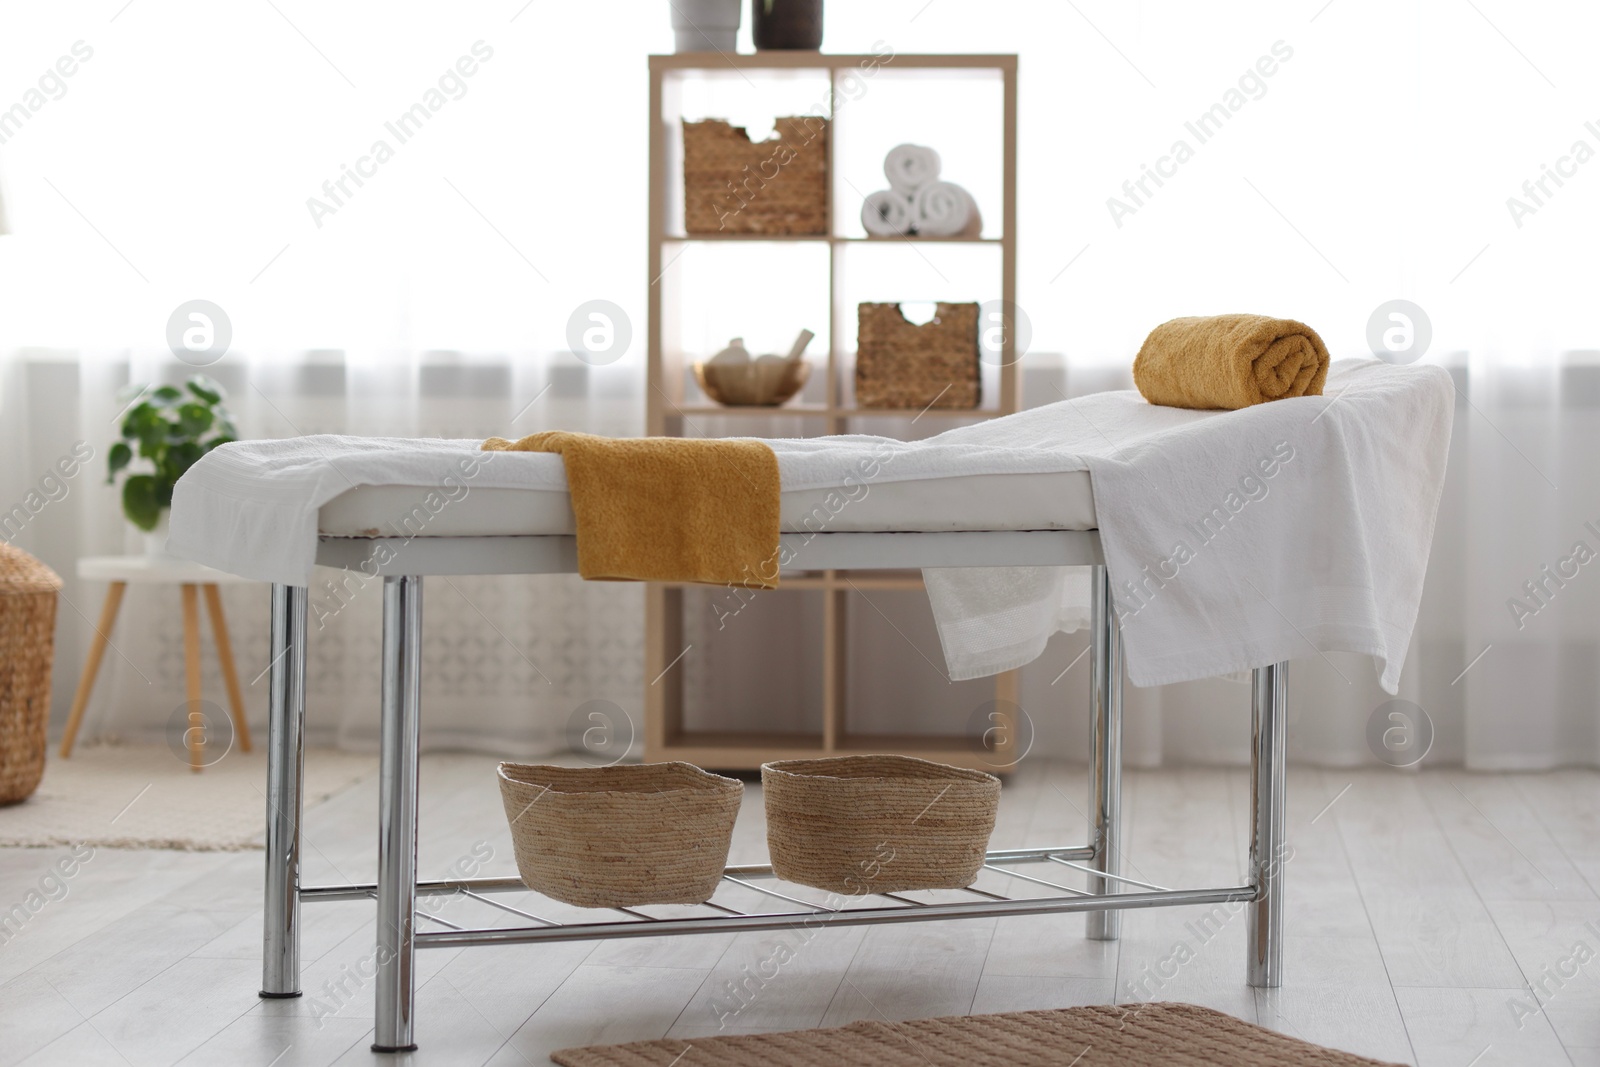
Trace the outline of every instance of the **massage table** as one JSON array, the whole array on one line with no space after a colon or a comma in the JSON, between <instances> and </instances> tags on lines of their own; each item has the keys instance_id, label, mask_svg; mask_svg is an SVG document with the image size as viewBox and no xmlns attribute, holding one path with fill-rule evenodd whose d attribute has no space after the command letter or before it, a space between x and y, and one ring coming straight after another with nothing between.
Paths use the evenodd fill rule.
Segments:
<instances>
[{"instance_id":1,"label":"massage table","mask_svg":"<svg viewBox=\"0 0 1600 1067\"><path fill-rule=\"evenodd\" d=\"M1089 939L1117 940L1121 910L1186 905L1244 904L1248 914L1247 983L1258 988L1282 984L1285 836L1286 662L1252 671L1251 804L1248 878L1240 885L1172 890L1121 874L1121 639L1087 471L937 478L880 485L819 532L802 525L821 495L816 491L782 494L783 529L784 548L794 554L793 570L1034 566L1092 568L1091 749L1090 835L1085 843L990 851L986 864L1040 889L1013 899L975 888L959 891L972 899L928 904L882 894L857 897L836 913L763 885L774 876L769 865L733 865L724 876L775 901L773 912L744 912L713 900L688 917L651 919L631 910L623 920L599 913L590 921L558 923L494 900L492 893L527 891L518 877L417 879L418 758L423 591L428 576L577 573L573 515L564 491L477 488L399 537L393 522L434 487L357 484L319 508L316 563L383 579L378 868L375 883L303 886L300 871L308 588L275 582L271 596L271 648L263 998L300 996L300 907L323 901L376 898L378 938L374 1050L390 1052L415 1049L415 955L418 949L788 929L821 914L841 926L1085 912ZM504 927L418 929L418 896L468 893L522 920ZM1063 868L1089 873L1086 892L1051 880Z\"/></svg>"}]
</instances>

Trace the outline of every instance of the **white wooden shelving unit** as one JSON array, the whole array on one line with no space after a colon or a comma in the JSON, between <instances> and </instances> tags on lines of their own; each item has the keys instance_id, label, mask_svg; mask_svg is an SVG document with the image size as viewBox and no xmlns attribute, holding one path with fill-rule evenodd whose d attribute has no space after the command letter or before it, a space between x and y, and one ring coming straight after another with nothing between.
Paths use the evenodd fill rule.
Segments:
<instances>
[{"instance_id":1,"label":"white wooden shelving unit","mask_svg":"<svg viewBox=\"0 0 1600 1067\"><path fill-rule=\"evenodd\" d=\"M858 407L852 392L857 299L921 301L935 298L923 291L895 292L895 259L914 256L952 286L937 299L1000 301L1003 308L1015 308L1017 59L1015 55L860 55L765 51L754 55L676 54L650 57L647 432L652 435L705 435L701 421L715 417L735 434L758 434L762 418L797 417L803 436L863 431L896 436L916 421L918 432L1019 410L1020 378L1014 331L1004 330L995 358L985 369L983 406L976 409L885 410ZM763 598L821 593L821 728L800 733L767 733L753 707L748 730L691 730L685 708L685 586L652 583L646 592L646 760L683 760L714 769L753 770L768 760L870 752L895 752L990 770L1016 759L1018 678L1014 670L995 678L993 712L980 736L866 733L853 730L848 698L849 598L881 590L920 590L919 572L819 572L783 576L781 588ZM857 213L864 194L835 163L840 144L849 140L850 107L877 91L873 79L910 86L954 81L995 99L994 114L981 122L979 141L992 141L1000 157L995 179L983 188L990 194L983 235L965 238L869 238L860 233ZM830 119L828 233L811 236L722 234L690 237L683 230L681 120L728 115L693 114L687 100L758 98L767 91L820 102ZM697 392L689 374L691 362L711 356L706 340L687 340L681 311L696 295L679 262L700 247L730 252L741 244L788 248L826 274L826 328L812 345L812 387L781 409L719 406ZM789 334L818 320L797 309ZM876 146L879 160L893 142ZM959 172L945 176L966 185Z\"/></svg>"}]
</instances>

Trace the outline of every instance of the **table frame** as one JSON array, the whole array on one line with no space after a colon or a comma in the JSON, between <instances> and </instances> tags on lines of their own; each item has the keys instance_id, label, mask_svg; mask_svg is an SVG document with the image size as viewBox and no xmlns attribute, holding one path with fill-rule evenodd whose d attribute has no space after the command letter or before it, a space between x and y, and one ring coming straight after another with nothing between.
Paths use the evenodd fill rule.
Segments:
<instances>
[{"instance_id":1,"label":"table frame","mask_svg":"<svg viewBox=\"0 0 1600 1067\"><path fill-rule=\"evenodd\" d=\"M1117 940L1121 910L1241 902L1248 909L1247 983L1255 987L1278 987L1282 983L1286 768L1286 663L1269 664L1253 671L1249 877L1245 885L1171 890L1121 875L1122 663L1121 637L1097 530L976 533L829 533L783 536L784 548L807 570L996 566L1092 566L1091 839L1085 844L987 852L985 867L1064 894L1011 899L971 887L962 891L978 899L932 904L888 892L850 898L857 905L831 909L761 884L774 876L769 865L728 866L723 879L786 903L790 910L748 914L709 900L709 914L662 920L628 908L626 921L559 923L494 900L489 894L527 889L517 877L416 880L418 757L423 580L428 575L576 573L576 546L572 536L367 538L321 538L316 562L383 577L378 871L375 883L302 887L300 880L300 828L303 806L305 683L308 596L305 586L273 585L262 998L300 996L300 904L315 901L375 898L377 914L374 1051L393 1052L415 1049L415 951L420 948L786 929L810 922L856 925L1071 912L1086 913L1088 938ZM464 893L537 925L417 931L417 896ZM1014 869L1027 864L1061 865L1090 874L1087 892ZM867 906L871 895L895 901L892 906Z\"/></svg>"}]
</instances>

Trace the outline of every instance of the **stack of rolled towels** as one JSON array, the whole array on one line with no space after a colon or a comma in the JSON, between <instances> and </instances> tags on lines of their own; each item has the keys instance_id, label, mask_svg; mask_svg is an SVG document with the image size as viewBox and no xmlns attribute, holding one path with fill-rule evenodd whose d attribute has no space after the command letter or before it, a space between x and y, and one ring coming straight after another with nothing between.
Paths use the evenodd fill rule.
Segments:
<instances>
[{"instance_id":1,"label":"stack of rolled towels","mask_svg":"<svg viewBox=\"0 0 1600 1067\"><path fill-rule=\"evenodd\" d=\"M981 231L981 214L971 194L957 184L940 180L941 161L936 149L924 146L902 143L889 151L883 167L890 188L871 193L864 199L861 215L864 228L872 236L977 237Z\"/></svg>"}]
</instances>

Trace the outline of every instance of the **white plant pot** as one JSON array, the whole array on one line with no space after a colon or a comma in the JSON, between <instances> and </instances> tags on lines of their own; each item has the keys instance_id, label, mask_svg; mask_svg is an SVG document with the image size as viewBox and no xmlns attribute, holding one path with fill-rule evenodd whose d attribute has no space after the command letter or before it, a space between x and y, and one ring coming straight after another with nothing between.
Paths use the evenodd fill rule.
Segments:
<instances>
[{"instance_id":1,"label":"white plant pot","mask_svg":"<svg viewBox=\"0 0 1600 1067\"><path fill-rule=\"evenodd\" d=\"M140 531L143 539L146 557L150 559L172 559L166 548L170 526L170 509L162 509L156 528L150 531Z\"/></svg>"},{"instance_id":2,"label":"white plant pot","mask_svg":"<svg viewBox=\"0 0 1600 1067\"><path fill-rule=\"evenodd\" d=\"M671 0L670 7L675 39L675 52L697 52L718 51L730 53L736 51L737 33L741 23L743 0Z\"/></svg>"}]
</instances>

